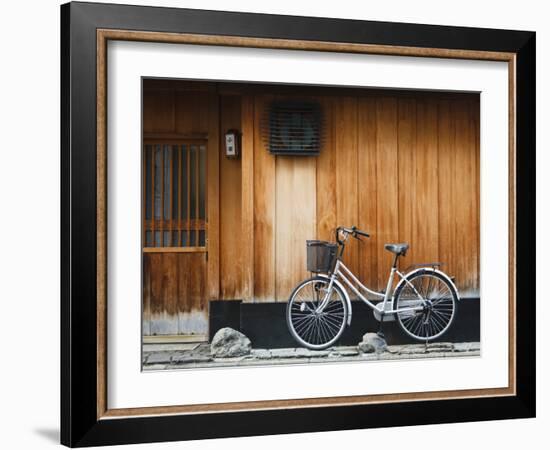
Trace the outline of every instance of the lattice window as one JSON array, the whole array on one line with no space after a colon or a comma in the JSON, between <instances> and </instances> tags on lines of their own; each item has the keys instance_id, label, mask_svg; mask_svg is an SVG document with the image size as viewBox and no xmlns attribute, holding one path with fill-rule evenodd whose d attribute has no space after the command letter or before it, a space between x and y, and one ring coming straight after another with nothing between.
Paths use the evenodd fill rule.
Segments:
<instances>
[{"instance_id":1,"label":"lattice window","mask_svg":"<svg viewBox=\"0 0 550 450\"><path fill-rule=\"evenodd\" d=\"M162 142L146 141L144 145L143 181L143 221L143 241L144 251L186 251L206 247L207 239L206 190L206 141Z\"/></svg>"}]
</instances>

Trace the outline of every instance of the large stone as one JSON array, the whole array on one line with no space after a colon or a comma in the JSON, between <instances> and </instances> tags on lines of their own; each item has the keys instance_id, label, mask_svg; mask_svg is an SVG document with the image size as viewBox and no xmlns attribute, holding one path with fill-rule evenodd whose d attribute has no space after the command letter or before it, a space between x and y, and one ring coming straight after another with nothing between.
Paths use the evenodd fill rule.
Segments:
<instances>
[{"instance_id":1,"label":"large stone","mask_svg":"<svg viewBox=\"0 0 550 450\"><path fill-rule=\"evenodd\" d=\"M364 353L374 353L378 354L382 353L386 350L387 346L386 341L375 333L366 333L363 337L362 341L357 346L359 352Z\"/></svg>"},{"instance_id":2,"label":"large stone","mask_svg":"<svg viewBox=\"0 0 550 450\"><path fill-rule=\"evenodd\" d=\"M243 334L231 328L227 327L217 331L212 340L210 347L210 352L213 357L220 358L227 358L243 356L251 353L251 341Z\"/></svg>"}]
</instances>

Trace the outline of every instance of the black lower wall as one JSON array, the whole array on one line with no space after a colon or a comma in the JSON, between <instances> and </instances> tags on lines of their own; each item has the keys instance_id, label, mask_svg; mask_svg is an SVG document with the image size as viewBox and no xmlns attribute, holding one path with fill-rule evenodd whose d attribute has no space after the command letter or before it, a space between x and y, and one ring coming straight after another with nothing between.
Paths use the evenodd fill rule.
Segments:
<instances>
[{"instance_id":1,"label":"black lower wall","mask_svg":"<svg viewBox=\"0 0 550 450\"><path fill-rule=\"evenodd\" d=\"M285 317L286 309L286 303L244 303L240 300L210 301L209 334L209 341L219 329L225 327L230 327L244 333L251 341L254 348L274 348L295 347L296 343L288 331ZM466 298L459 301L455 320L452 326L445 335L441 337L438 341L453 342L475 342L480 340L480 303L479 298ZM356 345L366 332L377 332L380 323L375 319L372 311L367 305L360 301L352 301L352 323L346 329L336 345ZM384 322L383 331L388 344L403 344L416 342L401 331L397 322Z\"/></svg>"}]
</instances>

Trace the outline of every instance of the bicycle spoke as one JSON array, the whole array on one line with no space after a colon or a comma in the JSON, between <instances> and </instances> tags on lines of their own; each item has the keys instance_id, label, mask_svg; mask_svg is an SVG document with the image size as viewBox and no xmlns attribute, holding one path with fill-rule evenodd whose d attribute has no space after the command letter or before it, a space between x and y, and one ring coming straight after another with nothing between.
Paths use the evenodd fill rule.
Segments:
<instances>
[{"instance_id":1,"label":"bicycle spoke","mask_svg":"<svg viewBox=\"0 0 550 450\"><path fill-rule=\"evenodd\" d=\"M312 315L306 315L308 316L301 317L295 320L294 319L294 324L296 328L300 325L307 321L309 319L311 319Z\"/></svg>"},{"instance_id":2,"label":"bicycle spoke","mask_svg":"<svg viewBox=\"0 0 550 450\"><path fill-rule=\"evenodd\" d=\"M311 326L314 316L309 316L306 320L302 322L297 326L295 326L296 331L300 334L305 334L305 333Z\"/></svg>"},{"instance_id":3,"label":"bicycle spoke","mask_svg":"<svg viewBox=\"0 0 550 450\"><path fill-rule=\"evenodd\" d=\"M337 327L339 326L339 322L335 319L337 318L333 318L330 316L324 315L320 315L321 319L326 322Z\"/></svg>"},{"instance_id":4,"label":"bicycle spoke","mask_svg":"<svg viewBox=\"0 0 550 450\"><path fill-rule=\"evenodd\" d=\"M319 322L320 326L323 331L325 341L330 341L330 340L334 335L334 333L326 323L320 315L319 318Z\"/></svg>"},{"instance_id":5,"label":"bicycle spoke","mask_svg":"<svg viewBox=\"0 0 550 450\"><path fill-rule=\"evenodd\" d=\"M339 328L338 325L333 322L332 322L326 317L320 316L320 320L326 327L329 331L331 335L335 335L338 331Z\"/></svg>"},{"instance_id":6,"label":"bicycle spoke","mask_svg":"<svg viewBox=\"0 0 550 450\"><path fill-rule=\"evenodd\" d=\"M437 327L436 332L435 334L439 333L440 330L444 328L445 324L444 322L437 318L436 314L432 311L432 314L431 319L434 325L434 327Z\"/></svg>"},{"instance_id":7,"label":"bicycle spoke","mask_svg":"<svg viewBox=\"0 0 550 450\"><path fill-rule=\"evenodd\" d=\"M428 299L430 294L430 289L432 281L432 277L429 277L428 282L428 286L426 291L426 295L423 297L426 299Z\"/></svg>"},{"instance_id":8,"label":"bicycle spoke","mask_svg":"<svg viewBox=\"0 0 550 450\"><path fill-rule=\"evenodd\" d=\"M345 328L346 312L346 306L344 298L335 287L328 297L327 302L322 312L317 310L327 296L328 290L328 281L322 280L310 280L295 290L287 308L287 316L290 329L294 336L301 344L314 349L326 348L338 338Z\"/></svg>"},{"instance_id":9,"label":"bicycle spoke","mask_svg":"<svg viewBox=\"0 0 550 450\"><path fill-rule=\"evenodd\" d=\"M309 326L304 330L304 334L303 334L306 339L311 340L311 338L313 335L314 330L315 326L315 320L313 316L310 322L309 321Z\"/></svg>"},{"instance_id":10,"label":"bicycle spoke","mask_svg":"<svg viewBox=\"0 0 550 450\"><path fill-rule=\"evenodd\" d=\"M397 313L398 322L409 335L421 340L428 340L438 336L445 332L452 322L455 312L455 302L454 295L449 284L436 274L422 273L409 280L398 293L396 303L396 309L406 309L421 305L420 301L413 301L419 297L414 291L418 292L422 298L428 301L419 313L409 312Z\"/></svg>"}]
</instances>

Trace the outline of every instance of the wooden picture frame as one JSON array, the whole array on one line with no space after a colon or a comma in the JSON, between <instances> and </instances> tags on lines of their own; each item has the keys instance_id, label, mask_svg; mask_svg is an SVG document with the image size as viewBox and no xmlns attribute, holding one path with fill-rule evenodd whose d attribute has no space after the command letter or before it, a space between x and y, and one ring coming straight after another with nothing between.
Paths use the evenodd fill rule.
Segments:
<instances>
[{"instance_id":1,"label":"wooden picture frame","mask_svg":"<svg viewBox=\"0 0 550 450\"><path fill-rule=\"evenodd\" d=\"M69 447L335 430L376 427L534 417L535 413L535 69L535 33L530 32L238 13L86 3L76 2L61 6L61 205L61 442ZM106 269L106 44L108 40L119 40L316 51L506 61L509 66L509 215L509 384L507 388L348 397L335 397L212 404L197 406L181 405L121 410L109 409L106 400Z\"/></svg>"}]
</instances>

